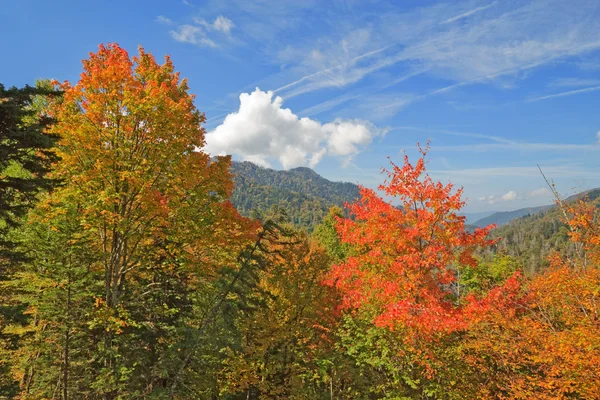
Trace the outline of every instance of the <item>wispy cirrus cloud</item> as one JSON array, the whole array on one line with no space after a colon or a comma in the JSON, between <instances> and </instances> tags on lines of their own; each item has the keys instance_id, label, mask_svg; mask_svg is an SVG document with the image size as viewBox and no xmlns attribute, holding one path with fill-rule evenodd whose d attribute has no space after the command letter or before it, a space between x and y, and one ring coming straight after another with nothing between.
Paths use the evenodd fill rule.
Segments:
<instances>
[{"instance_id":1,"label":"wispy cirrus cloud","mask_svg":"<svg viewBox=\"0 0 600 400\"><path fill-rule=\"evenodd\" d=\"M206 36L205 32L199 27L194 25L184 24L186 25L181 25L175 30L170 31L169 33L173 39L179 42L192 44L205 47L218 48L217 44L212 40Z\"/></svg>"},{"instance_id":2,"label":"wispy cirrus cloud","mask_svg":"<svg viewBox=\"0 0 600 400\"><path fill-rule=\"evenodd\" d=\"M170 36L175 40L182 43L187 43L203 47L217 48L221 46L216 42L223 39L217 35L224 36L228 41L232 40L231 32L236 25L228 18L221 15L216 17L212 23L200 18L193 18L194 24L185 24L179 25L176 29L169 31ZM159 16L156 21L166 24L172 24L171 20L165 17Z\"/></svg>"},{"instance_id":3,"label":"wispy cirrus cloud","mask_svg":"<svg viewBox=\"0 0 600 400\"><path fill-rule=\"evenodd\" d=\"M518 145L519 143L509 139L503 137L478 133L457 131L444 129L439 129L427 128L411 126L397 126L395 127L391 127L390 131L398 130L409 131L413 131L426 133L439 134L459 137L481 139L488 140L499 144L510 145ZM436 149L443 148L443 146L436 146Z\"/></svg>"},{"instance_id":4,"label":"wispy cirrus cloud","mask_svg":"<svg viewBox=\"0 0 600 400\"><path fill-rule=\"evenodd\" d=\"M600 79L580 78L571 77L567 78L559 78L552 81L547 85L550 87L558 88L565 87L576 87L595 86L600 85Z\"/></svg>"},{"instance_id":5,"label":"wispy cirrus cloud","mask_svg":"<svg viewBox=\"0 0 600 400\"><path fill-rule=\"evenodd\" d=\"M477 13L485 10L492 7L497 3L494 2L490 4L489 5L477 7L473 9L460 14L456 16L450 18L443 22L443 24L445 24L455 22L465 18L467 18Z\"/></svg>"},{"instance_id":6,"label":"wispy cirrus cloud","mask_svg":"<svg viewBox=\"0 0 600 400\"><path fill-rule=\"evenodd\" d=\"M544 100L548 100L563 97L570 96L593 92L600 91L600 85L581 89L574 90L558 93L542 96L537 97L528 99L527 102L535 102Z\"/></svg>"},{"instance_id":7,"label":"wispy cirrus cloud","mask_svg":"<svg viewBox=\"0 0 600 400\"><path fill-rule=\"evenodd\" d=\"M163 15L160 15L156 17L155 21L161 24L170 25L174 22L169 18Z\"/></svg>"},{"instance_id":8,"label":"wispy cirrus cloud","mask_svg":"<svg viewBox=\"0 0 600 400\"><path fill-rule=\"evenodd\" d=\"M600 48L600 43L591 32L600 32L600 24L597 19L586 18L598 8L589 2L579 2L575 5L555 0L550 3L540 0L531 2L490 3L468 8L472 3L446 3L405 12L388 12L367 28L349 30L337 40L329 39L307 44L303 50L290 51L288 47L282 57L286 63L296 65L291 70L302 75L277 89L280 94L287 98L327 88L340 88L352 85L378 71L401 65L419 66L427 69L429 74L457 81L438 93L446 92L455 88L496 79L503 76L519 74L523 71Z\"/></svg>"},{"instance_id":9,"label":"wispy cirrus cloud","mask_svg":"<svg viewBox=\"0 0 600 400\"><path fill-rule=\"evenodd\" d=\"M478 152L501 151L514 151L543 152L547 151L552 152L575 152L586 151L600 152L600 146L597 144L583 144L561 143L535 143L516 142L512 143L490 143L476 144L458 145L436 146L435 151L463 151Z\"/></svg>"},{"instance_id":10,"label":"wispy cirrus cloud","mask_svg":"<svg viewBox=\"0 0 600 400\"><path fill-rule=\"evenodd\" d=\"M495 167L473 168L458 169L436 170L430 170L429 173L438 177L445 177L449 179L466 181L470 179L481 178L485 179L502 177L513 178L525 177L530 178L541 178L540 172L537 166L514 166L512 167ZM597 171L569 165L544 166L543 170L546 175L555 178L591 178L598 179Z\"/></svg>"}]
</instances>

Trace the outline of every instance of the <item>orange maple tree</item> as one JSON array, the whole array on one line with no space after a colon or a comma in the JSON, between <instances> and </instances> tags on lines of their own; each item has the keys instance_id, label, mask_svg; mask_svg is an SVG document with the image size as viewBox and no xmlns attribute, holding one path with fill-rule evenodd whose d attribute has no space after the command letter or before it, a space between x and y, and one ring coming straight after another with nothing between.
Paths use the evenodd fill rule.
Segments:
<instances>
[{"instance_id":1,"label":"orange maple tree","mask_svg":"<svg viewBox=\"0 0 600 400\"><path fill-rule=\"evenodd\" d=\"M477 262L473 255L475 249L493 243L486 238L492 226L470 232L465 228L465 217L457 214L464 204L461 199L462 189L454 190L453 184L436 182L426 173L425 159L428 149L419 147L421 156L413 166L406 155L402 166L391 163L391 170L384 170L388 178L379 188L381 192L398 200L396 207L369 188L361 187L361 200L347 207L354 218L339 219L337 228L343 241L354 247L354 254L343 262L333 266L325 283L336 287L342 294L342 308L369 307L374 310L374 321L376 325L390 328L411 327L426 335L437 332L450 332L465 328L469 320L491 304L491 300L462 294L459 279L460 269L477 267ZM490 293L493 298L503 297L497 294L513 286L518 288L518 280L514 276L506 286Z\"/></svg>"},{"instance_id":2,"label":"orange maple tree","mask_svg":"<svg viewBox=\"0 0 600 400\"><path fill-rule=\"evenodd\" d=\"M194 95L190 94L186 79L181 79L168 56L162 66L140 46L138 55L131 59L124 49L115 44L103 45L84 62L84 70L76 86L66 82L59 86L64 92L64 98L51 111L59 121L53 129L61 136L58 151L61 160L54 175L68 183L59 193L63 197L70 196L80 204L83 225L99 232L106 276L106 295L104 300L110 307L117 307L126 275L134 275L149 254L156 254L156 249L173 242L161 255L173 260L175 252L199 265L208 266L210 257L235 236L236 224L243 224L238 214L228 201L233 185L229 171L230 160L227 156L211 161L209 155L198 150L204 146L204 130L201 125L205 118L193 105Z\"/></svg>"}]
</instances>

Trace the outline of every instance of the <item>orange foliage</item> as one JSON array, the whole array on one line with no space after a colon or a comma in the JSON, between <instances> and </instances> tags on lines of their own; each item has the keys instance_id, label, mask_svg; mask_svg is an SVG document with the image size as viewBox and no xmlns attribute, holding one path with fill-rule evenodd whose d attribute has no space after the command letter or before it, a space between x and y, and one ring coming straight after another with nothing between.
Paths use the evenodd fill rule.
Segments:
<instances>
[{"instance_id":1,"label":"orange foliage","mask_svg":"<svg viewBox=\"0 0 600 400\"><path fill-rule=\"evenodd\" d=\"M598 211L589 203L579 202L569 207L570 217L567 222L572 229L571 235L572 241L578 241L585 253L581 259L575 260L562 259L558 254L551 257L551 267L533 278L527 286L527 294L518 315L504 312L490 312L470 328L469 337L462 346L464 360L488 379L481 382L477 392L481 397L515 399L537 399L598 398L600 391L600 283Z\"/></svg>"},{"instance_id":2,"label":"orange foliage","mask_svg":"<svg viewBox=\"0 0 600 400\"><path fill-rule=\"evenodd\" d=\"M492 226L469 233L465 228L465 217L456 213L465 205L461 199L462 189L453 190L453 185L433 181L425 172L425 157L428 149L419 149L422 156L413 166L405 155L403 166L392 165L392 171L385 171L389 179L378 188L388 196L392 196L401 201L398 208L385 201L372 190L361 187L361 201L348 207L355 219L340 219L337 228L343 241L355 247L356 253L344 262L333 266L326 283L336 287L343 295L344 308L376 307L375 324L389 328L404 327L415 327L418 332L426 335L437 332L451 332L466 328L469 318L477 316L505 292L511 287L500 288L490 294L491 298L482 300L471 296L461 298L457 282L457 271L461 268L477 268L477 263L473 256L474 249L493 243L486 237ZM516 277L506 284L519 288L519 281Z\"/></svg>"}]
</instances>

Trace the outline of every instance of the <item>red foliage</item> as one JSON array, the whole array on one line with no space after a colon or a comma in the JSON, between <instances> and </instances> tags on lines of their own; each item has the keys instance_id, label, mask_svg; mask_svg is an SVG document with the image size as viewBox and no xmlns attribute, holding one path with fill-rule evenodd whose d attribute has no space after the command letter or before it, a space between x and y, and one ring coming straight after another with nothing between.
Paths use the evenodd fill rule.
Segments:
<instances>
[{"instance_id":1,"label":"red foliage","mask_svg":"<svg viewBox=\"0 0 600 400\"><path fill-rule=\"evenodd\" d=\"M339 219L337 228L343 242L351 244L356 252L345 261L333 266L325 283L335 287L341 292L343 308L350 309L368 307L375 311L375 325L392 328L412 327L424 334L455 331L466 327L470 318L474 318L509 292L518 291L520 280L515 276L503 286L489 293L488 298L478 299L473 296L461 298L457 285L457 271L462 268L477 268L477 262L473 256L474 249L493 243L486 237L492 226L470 232L465 229L465 217L456 213L465 205L461 199L462 189L454 190L453 185L433 181L426 173L425 160L428 148L420 149L421 156L414 166L405 155L402 167L391 163L392 170L383 170L389 177L379 190L400 201L397 207L384 200L372 190L362 187L360 202L347 206L354 219Z\"/></svg>"}]
</instances>

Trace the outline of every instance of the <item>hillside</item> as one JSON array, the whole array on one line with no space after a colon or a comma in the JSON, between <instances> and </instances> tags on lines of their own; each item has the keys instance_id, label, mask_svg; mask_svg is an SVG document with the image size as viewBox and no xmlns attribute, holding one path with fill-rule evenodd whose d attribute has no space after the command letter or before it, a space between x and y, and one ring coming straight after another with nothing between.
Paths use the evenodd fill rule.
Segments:
<instances>
[{"instance_id":1,"label":"hillside","mask_svg":"<svg viewBox=\"0 0 600 400\"><path fill-rule=\"evenodd\" d=\"M333 205L342 206L346 202L351 202L359 197L359 190L357 185L345 182L332 182L322 177L311 169L302 167L284 171L277 171L272 169L264 168L249 162L232 162L232 171L234 177L235 187L232 197L232 202L242 215L248 216L254 211L264 212L276 205L282 208L286 211L291 222L299 226L312 230L322 219Z\"/></svg>"},{"instance_id":2,"label":"hillside","mask_svg":"<svg viewBox=\"0 0 600 400\"><path fill-rule=\"evenodd\" d=\"M495 229L491 233L492 237L500 238L499 242L485 253L490 254L502 253L510 255L520 260L523 264L527 273L532 274L549 265L547 259L552 252L557 251L564 256L574 256L574 245L569 241L568 228L561 220L561 211L554 206L546 206L545 210L523 216ZM565 202L570 202L580 198L585 198L600 207L600 189L593 189L567 198Z\"/></svg>"}]
</instances>

